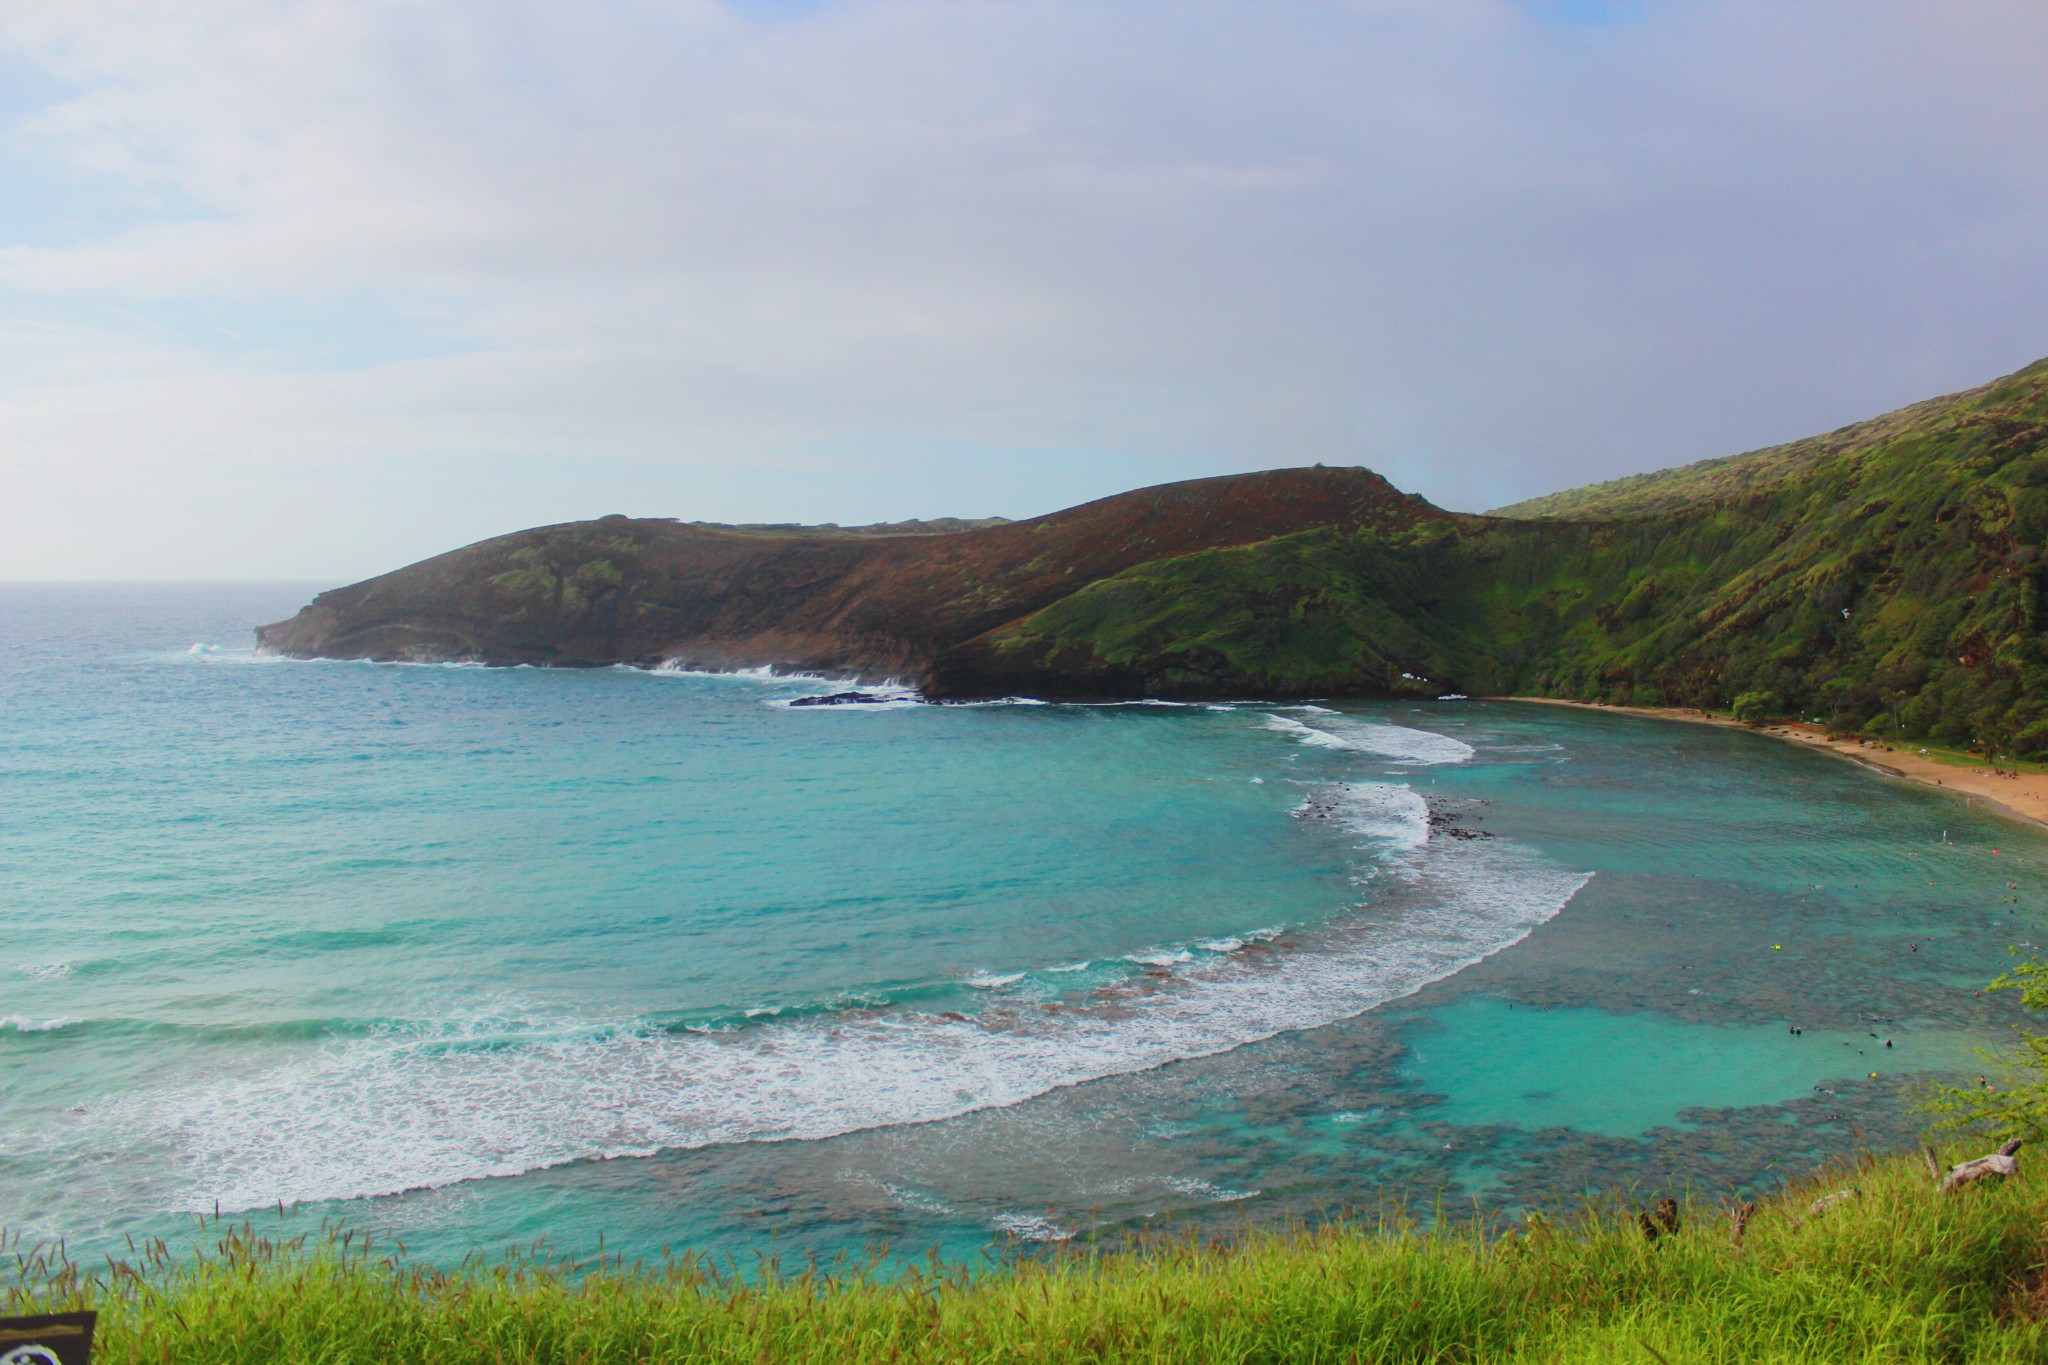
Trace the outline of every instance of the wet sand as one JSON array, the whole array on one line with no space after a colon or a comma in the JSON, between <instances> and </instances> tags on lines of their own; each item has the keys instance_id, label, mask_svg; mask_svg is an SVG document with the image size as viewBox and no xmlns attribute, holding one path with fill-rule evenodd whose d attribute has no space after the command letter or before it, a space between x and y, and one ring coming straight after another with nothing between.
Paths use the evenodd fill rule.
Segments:
<instances>
[{"instance_id":1,"label":"wet sand","mask_svg":"<svg viewBox=\"0 0 2048 1365\"><path fill-rule=\"evenodd\" d=\"M2009 777L1985 764L1966 764L1919 753L1919 745L1829 738L1821 727L1790 723L1751 726L1695 708L1647 708L1532 697L1511 697L1502 699L1602 711L1750 730L1834 754L1869 766L1887 775L1935 787L2014 819L2048 828L2048 773L2019 773Z\"/></svg>"}]
</instances>

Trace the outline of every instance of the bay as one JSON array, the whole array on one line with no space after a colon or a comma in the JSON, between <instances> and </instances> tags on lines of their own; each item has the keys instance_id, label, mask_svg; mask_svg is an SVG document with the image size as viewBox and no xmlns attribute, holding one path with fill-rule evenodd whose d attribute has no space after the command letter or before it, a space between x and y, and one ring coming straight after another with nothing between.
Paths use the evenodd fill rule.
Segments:
<instances>
[{"instance_id":1,"label":"bay","mask_svg":"<svg viewBox=\"0 0 2048 1365\"><path fill-rule=\"evenodd\" d=\"M345 1222L443 1263L541 1240L565 1254L864 1255L879 1247L971 1258L1005 1246L1177 1224L1278 1223L1398 1200L1516 1210L1626 1179L1639 1189L1752 1190L1825 1157L1910 1140L1929 1079L1974 1073L2014 1019L2010 1001L1977 990L2039 933L2041 834L1844 763L1743 733L1497 702L790 707L845 684L808 678L286 662L252 657L248 628L296 609L308 586L14 586L0 601L0 1226L92 1254L149 1234L189 1240L202 1212Z\"/></svg>"}]
</instances>

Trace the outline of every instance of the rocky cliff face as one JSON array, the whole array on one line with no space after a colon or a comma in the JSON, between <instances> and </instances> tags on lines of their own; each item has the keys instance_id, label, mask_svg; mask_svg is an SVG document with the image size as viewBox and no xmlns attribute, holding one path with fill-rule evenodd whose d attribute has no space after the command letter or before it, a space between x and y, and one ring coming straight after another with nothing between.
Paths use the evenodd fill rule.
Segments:
<instances>
[{"instance_id":1,"label":"rocky cliff face","mask_svg":"<svg viewBox=\"0 0 2048 1365\"><path fill-rule=\"evenodd\" d=\"M935 524L863 534L836 529L725 527L619 516L538 528L488 540L319 596L293 618L257 630L261 649L295 657L589 666L628 663L730 668L771 665L880 678L919 678L937 655L1135 565L1322 527L1395 530L1451 516L1365 470L1315 467L1199 480L1140 490L1027 521L948 530Z\"/></svg>"}]
</instances>

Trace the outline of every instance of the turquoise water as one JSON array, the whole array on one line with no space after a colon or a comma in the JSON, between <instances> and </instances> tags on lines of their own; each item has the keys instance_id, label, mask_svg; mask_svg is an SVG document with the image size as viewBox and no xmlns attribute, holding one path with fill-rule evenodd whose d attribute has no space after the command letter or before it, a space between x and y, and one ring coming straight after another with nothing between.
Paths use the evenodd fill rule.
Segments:
<instances>
[{"instance_id":1,"label":"turquoise water","mask_svg":"<svg viewBox=\"0 0 2048 1365\"><path fill-rule=\"evenodd\" d=\"M1435 1014L1440 1029L1412 1040L1406 1069L1425 1089L1445 1096L1433 1117L1458 1126L1509 1125L1535 1129L1561 1127L1604 1136L1633 1137L1667 1125L1688 1126L1687 1110L1765 1107L1809 1092L1836 1077L1868 1077L1869 1069L1951 1072L1976 1068L1979 1039L1969 1028L1922 1023L1907 1031L1888 1021L1880 1038L1870 1029L1804 1030L1796 1036L1778 1022L1698 1024L1650 1011L1616 1013L1593 1008L1521 1009L1495 996L1469 996Z\"/></svg>"},{"instance_id":2,"label":"turquoise water","mask_svg":"<svg viewBox=\"0 0 2048 1365\"><path fill-rule=\"evenodd\" d=\"M1975 990L2039 933L2041 836L1841 762L1741 733L1503 703L788 707L830 683L758 677L295 663L251 658L248 627L290 613L307 587L0 588L0 1225L92 1253L136 1234L188 1235L196 1212L297 1209L375 1231L441 1261L545 1239L564 1253L840 1254L882 1246L972 1256L991 1246L1129 1231L1165 1219L1287 1220L1394 1198L1541 1204L1621 1179L1643 1189L1750 1189L1825 1156L1910 1138L1914 1093L1932 1076L1976 1071L2013 1010Z\"/></svg>"}]
</instances>

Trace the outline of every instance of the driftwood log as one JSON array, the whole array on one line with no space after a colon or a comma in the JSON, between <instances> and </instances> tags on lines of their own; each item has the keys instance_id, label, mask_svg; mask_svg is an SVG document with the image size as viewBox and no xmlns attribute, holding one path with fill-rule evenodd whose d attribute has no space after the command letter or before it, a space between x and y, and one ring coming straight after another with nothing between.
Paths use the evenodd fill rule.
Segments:
<instances>
[{"instance_id":1,"label":"driftwood log","mask_svg":"<svg viewBox=\"0 0 2048 1365\"><path fill-rule=\"evenodd\" d=\"M2015 1138L2006 1142L1994 1153L1963 1162L1951 1168L1940 1178L1937 1188L1939 1192L1950 1192L1972 1183L1991 1178L2001 1179L2018 1176L2016 1154L2022 1145L2022 1139Z\"/></svg>"},{"instance_id":2,"label":"driftwood log","mask_svg":"<svg viewBox=\"0 0 2048 1365\"><path fill-rule=\"evenodd\" d=\"M1863 1192L1858 1187L1851 1187L1827 1194L1813 1202L1809 1210L1809 1216L1817 1216L1843 1203L1859 1198Z\"/></svg>"}]
</instances>

